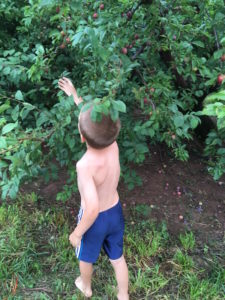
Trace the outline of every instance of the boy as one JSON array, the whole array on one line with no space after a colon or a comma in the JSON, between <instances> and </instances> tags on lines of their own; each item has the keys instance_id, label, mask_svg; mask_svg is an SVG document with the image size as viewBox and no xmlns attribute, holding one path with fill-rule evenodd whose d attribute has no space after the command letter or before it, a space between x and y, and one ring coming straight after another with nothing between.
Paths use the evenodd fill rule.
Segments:
<instances>
[{"instance_id":1,"label":"boy","mask_svg":"<svg viewBox=\"0 0 225 300\"><path fill-rule=\"evenodd\" d=\"M93 269L93 263L97 260L102 246L111 262L115 272L118 286L118 291L117 298L120 300L128 300L128 269L123 254L123 243L124 223L121 204L120 205L117 189L120 174L119 153L118 147L116 141L120 128L120 121L113 122L110 117L102 115L102 120L99 122L93 122L90 116L92 108L80 113L78 126L81 138L81 142L86 142L87 150L86 152L76 165L79 191L81 196L81 208L78 217L78 223L76 227L69 237L70 242L76 249L76 253L79 260L80 276L75 280L75 284L80 291L87 297L92 297L91 281ZM70 80L65 77L59 80L59 88L65 92L68 96L72 95L76 105L82 102L82 98L78 98L76 90Z\"/></svg>"}]
</instances>

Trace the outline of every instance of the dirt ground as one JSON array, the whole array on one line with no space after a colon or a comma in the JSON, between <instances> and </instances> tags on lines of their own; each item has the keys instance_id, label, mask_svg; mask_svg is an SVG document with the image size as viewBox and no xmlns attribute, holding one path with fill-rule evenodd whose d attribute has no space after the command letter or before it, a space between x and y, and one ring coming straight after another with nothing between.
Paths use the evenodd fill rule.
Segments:
<instances>
[{"instance_id":1,"label":"dirt ground","mask_svg":"<svg viewBox=\"0 0 225 300\"><path fill-rule=\"evenodd\" d=\"M149 219L153 219L157 222L166 221L168 229L171 235L178 236L181 231L192 230L202 243L215 242L223 243L225 240L224 232L225 226L225 175L219 181L215 182L208 172L206 164L197 153L191 153L189 161L184 163L175 159L164 151L153 150L151 154L151 158L141 166L135 168L137 173L142 179L143 185L129 192L124 186L119 186L123 196L122 200L126 203L124 208L130 205L146 204L142 208L150 207L149 212Z\"/></svg>"},{"instance_id":2,"label":"dirt ground","mask_svg":"<svg viewBox=\"0 0 225 300\"><path fill-rule=\"evenodd\" d=\"M191 230L195 233L196 240L201 248L206 245L215 249L223 247L225 240L225 175L216 183L208 173L206 163L201 156L201 146L196 145L189 145L190 151L190 158L188 162L176 161L172 155L168 154L168 150L158 146L150 149L150 156L141 166L135 166L135 170L142 180L144 185L135 187L132 191L129 191L122 181L119 185L119 192L125 215L127 222L132 222L129 212L131 207L135 207L143 211L145 218L158 222L165 221L167 225L169 233L173 236L178 236L180 232ZM48 184L44 184L41 180L23 187L22 190L29 192L34 191L46 202L52 203L54 205L57 193L62 191L67 178L65 170L61 169L59 172L59 179ZM59 202L59 205L65 205L65 213L70 215L71 219L76 215L80 200L79 194L75 194L71 199L64 204Z\"/></svg>"}]
</instances>

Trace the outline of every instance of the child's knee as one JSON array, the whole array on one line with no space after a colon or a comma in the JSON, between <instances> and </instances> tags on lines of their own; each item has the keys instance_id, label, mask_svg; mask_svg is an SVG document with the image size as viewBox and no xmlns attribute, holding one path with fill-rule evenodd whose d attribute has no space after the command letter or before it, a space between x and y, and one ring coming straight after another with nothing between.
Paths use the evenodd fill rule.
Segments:
<instances>
[{"instance_id":1,"label":"child's knee","mask_svg":"<svg viewBox=\"0 0 225 300\"><path fill-rule=\"evenodd\" d=\"M114 260L110 259L111 264L114 266L115 266L121 263L122 262L124 262L124 256L123 255L119 258Z\"/></svg>"}]
</instances>

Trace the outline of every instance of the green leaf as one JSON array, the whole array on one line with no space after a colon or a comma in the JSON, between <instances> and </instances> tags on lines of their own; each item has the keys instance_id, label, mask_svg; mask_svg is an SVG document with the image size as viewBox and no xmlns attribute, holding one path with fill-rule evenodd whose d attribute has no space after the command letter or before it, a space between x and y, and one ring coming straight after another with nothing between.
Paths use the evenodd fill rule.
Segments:
<instances>
[{"instance_id":1,"label":"green leaf","mask_svg":"<svg viewBox=\"0 0 225 300\"><path fill-rule=\"evenodd\" d=\"M20 115L23 121L25 118L26 118L30 111L31 110L27 109L25 107L21 110Z\"/></svg>"},{"instance_id":2,"label":"green leaf","mask_svg":"<svg viewBox=\"0 0 225 300\"><path fill-rule=\"evenodd\" d=\"M41 8L45 6L49 6L53 4L55 1L51 0L41 0L39 5Z\"/></svg>"},{"instance_id":3,"label":"green leaf","mask_svg":"<svg viewBox=\"0 0 225 300\"><path fill-rule=\"evenodd\" d=\"M65 125L67 125L71 123L71 116L69 115L68 114L65 120Z\"/></svg>"},{"instance_id":4,"label":"green leaf","mask_svg":"<svg viewBox=\"0 0 225 300\"><path fill-rule=\"evenodd\" d=\"M0 137L0 149L4 148L4 150L7 146L7 145L5 137Z\"/></svg>"},{"instance_id":5,"label":"green leaf","mask_svg":"<svg viewBox=\"0 0 225 300\"><path fill-rule=\"evenodd\" d=\"M191 43L202 48L205 48L205 46L203 42L199 41L194 41Z\"/></svg>"},{"instance_id":6,"label":"green leaf","mask_svg":"<svg viewBox=\"0 0 225 300\"><path fill-rule=\"evenodd\" d=\"M95 122L97 121L97 113L94 108L93 108L91 112L91 119L94 123Z\"/></svg>"},{"instance_id":7,"label":"green leaf","mask_svg":"<svg viewBox=\"0 0 225 300\"><path fill-rule=\"evenodd\" d=\"M102 106L104 105L99 105L95 104L94 107L95 111L101 113L102 113Z\"/></svg>"},{"instance_id":8,"label":"green leaf","mask_svg":"<svg viewBox=\"0 0 225 300\"><path fill-rule=\"evenodd\" d=\"M0 161L0 170L3 168L8 167L8 163L7 163L4 161Z\"/></svg>"},{"instance_id":9,"label":"green leaf","mask_svg":"<svg viewBox=\"0 0 225 300\"><path fill-rule=\"evenodd\" d=\"M170 104L168 108L174 113L176 113L178 110L177 105L175 103L171 103L173 104Z\"/></svg>"},{"instance_id":10,"label":"green leaf","mask_svg":"<svg viewBox=\"0 0 225 300\"><path fill-rule=\"evenodd\" d=\"M119 100L115 101L116 100L112 100L112 104L114 109L118 111L123 112L125 113L126 111L126 107L125 103Z\"/></svg>"},{"instance_id":11,"label":"green leaf","mask_svg":"<svg viewBox=\"0 0 225 300\"><path fill-rule=\"evenodd\" d=\"M220 91L221 92L211 94L205 98L204 103L205 104L212 103L218 100L220 100L225 101L225 90L224 90Z\"/></svg>"},{"instance_id":12,"label":"green leaf","mask_svg":"<svg viewBox=\"0 0 225 300\"><path fill-rule=\"evenodd\" d=\"M199 119L194 117L192 117L190 122L192 130L193 128L194 130L197 126L199 122Z\"/></svg>"},{"instance_id":13,"label":"green leaf","mask_svg":"<svg viewBox=\"0 0 225 300\"><path fill-rule=\"evenodd\" d=\"M85 103L81 108L81 112L84 112L88 110L92 107L93 103L89 102L87 103Z\"/></svg>"},{"instance_id":14,"label":"green leaf","mask_svg":"<svg viewBox=\"0 0 225 300\"><path fill-rule=\"evenodd\" d=\"M19 113L19 105L16 105L14 109L12 110L11 115L12 118L14 122L18 119Z\"/></svg>"},{"instance_id":15,"label":"green leaf","mask_svg":"<svg viewBox=\"0 0 225 300\"><path fill-rule=\"evenodd\" d=\"M118 119L119 115L118 111L114 109L111 109L110 111L110 115L112 120L115 121Z\"/></svg>"},{"instance_id":16,"label":"green leaf","mask_svg":"<svg viewBox=\"0 0 225 300\"><path fill-rule=\"evenodd\" d=\"M45 52L43 45L39 44L36 45L36 49L35 53L38 55L43 55Z\"/></svg>"},{"instance_id":17,"label":"green leaf","mask_svg":"<svg viewBox=\"0 0 225 300\"><path fill-rule=\"evenodd\" d=\"M225 50L221 49L215 52L214 53L214 54L213 56L216 61L218 59L223 55L224 51Z\"/></svg>"},{"instance_id":18,"label":"green leaf","mask_svg":"<svg viewBox=\"0 0 225 300\"><path fill-rule=\"evenodd\" d=\"M10 108L10 105L7 103L6 103L0 106L0 114L9 108Z\"/></svg>"},{"instance_id":19,"label":"green leaf","mask_svg":"<svg viewBox=\"0 0 225 300\"><path fill-rule=\"evenodd\" d=\"M174 123L176 127L182 127L184 124L184 120L183 116L176 116L174 119Z\"/></svg>"},{"instance_id":20,"label":"green leaf","mask_svg":"<svg viewBox=\"0 0 225 300\"><path fill-rule=\"evenodd\" d=\"M31 104L27 102L23 102L24 107L29 110L32 110L36 108L36 107Z\"/></svg>"},{"instance_id":21,"label":"green leaf","mask_svg":"<svg viewBox=\"0 0 225 300\"><path fill-rule=\"evenodd\" d=\"M49 118L45 112L42 112L38 119L37 118L36 125L37 127L41 127L40 126L50 120L49 119Z\"/></svg>"},{"instance_id":22,"label":"green leaf","mask_svg":"<svg viewBox=\"0 0 225 300\"><path fill-rule=\"evenodd\" d=\"M220 148L217 150L217 154L225 157L225 148Z\"/></svg>"},{"instance_id":23,"label":"green leaf","mask_svg":"<svg viewBox=\"0 0 225 300\"><path fill-rule=\"evenodd\" d=\"M73 36L72 41L72 46L75 46L79 43L82 36L83 35L83 31L81 31L77 33Z\"/></svg>"},{"instance_id":24,"label":"green leaf","mask_svg":"<svg viewBox=\"0 0 225 300\"><path fill-rule=\"evenodd\" d=\"M23 95L21 91L19 90L18 90L15 95L15 98L20 101L23 100Z\"/></svg>"},{"instance_id":25,"label":"green leaf","mask_svg":"<svg viewBox=\"0 0 225 300\"><path fill-rule=\"evenodd\" d=\"M4 134L8 133L14 129L14 128L18 126L18 122L14 123L9 123L5 125L2 129L2 134Z\"/></svg>"},{"instance_id":26,"label":"green leaf","mask_svg":"<svg viewBox=\"0 0 225 300\"><path fill-rule=\"evenodd\" d=\"M5 75L9 75L11 70L10 67L6 67L5 69L4 67L3 74Z\"/></svg>"},{"instance_id":27,"label":"green leaf","mask_svg":"<svg viewBox=\"0 0 225 300\"><path fill-rule=\"evenodd\" d=\"M18 191L18 184L20 183L14 182L16 183L12 184L9 190L9 196L11 199L15 199L17 195Z\"/></svg>"},{"instance_id":28,"label":"green leaf","mask_svg":"<svg viewBox=\"0 0 225 300\"><path fill-rule=\"evenodd\" d=\"M151 138L154 137L155 133L154 129L150 128L149 129L149 135Z\"/></svg>"}]
</instances>

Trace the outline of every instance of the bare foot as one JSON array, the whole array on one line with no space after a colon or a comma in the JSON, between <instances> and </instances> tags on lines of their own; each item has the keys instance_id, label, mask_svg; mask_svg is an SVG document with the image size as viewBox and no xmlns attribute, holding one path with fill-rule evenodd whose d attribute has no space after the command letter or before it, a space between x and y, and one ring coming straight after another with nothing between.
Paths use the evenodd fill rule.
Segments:
<instances>
[{"instance_id":1,"label":"bare foot","mask_svg":"<svg viewBox=\"0 0 225 300\"><path fill-rule=\"evenodd\" d=\"M75 280L75 284L78 289L83 293L85 297L90 298L92 295L92 290L89 288L85 288L83 285L83 283L81 278L80 276Z\"/></svg>"}]
</instances>

